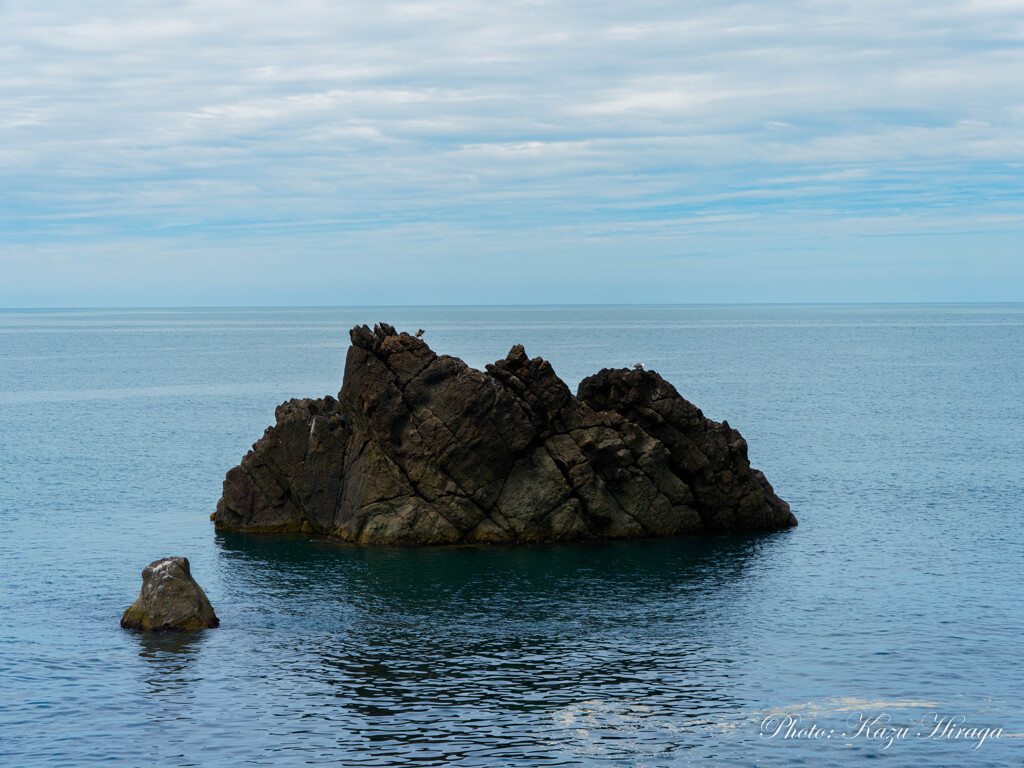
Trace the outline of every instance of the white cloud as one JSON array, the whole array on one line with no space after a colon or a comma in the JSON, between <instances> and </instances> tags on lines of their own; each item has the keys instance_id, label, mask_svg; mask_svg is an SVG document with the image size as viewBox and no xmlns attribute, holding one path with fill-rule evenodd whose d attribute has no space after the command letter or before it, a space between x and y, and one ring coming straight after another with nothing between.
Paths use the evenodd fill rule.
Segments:
<instances>
[{"instance_id":1,"label":"white cloud","mask_svg":"<svg viewBox=\"0 0 1024 768\"><path fill-rule=\"evenodd\" d=\"M334 254L340 237L356 251L374 244L348 235L354 227L378 232L377 242L396 227L433 222L458 242L536 242L556 231L587 237L597 229L683 238L693 225L731 239L740 220L748 231L775 232L772 222L849 222L884 231L897 208L925 232L1014 225L1024 205L1014 165L1024 162L1024 14L1017 2L819 2L739 3L483 2L479 0L392 3L246 0L33 3L17 0L0 5L0 203L0 256L50 243L117 243L159 232L172 253L175 235L219 243L252 231L276 238L281 250L304 229L302 253ZM425 260L436 258L443 244L418 242Z\"/></svg>"}]
</instances>

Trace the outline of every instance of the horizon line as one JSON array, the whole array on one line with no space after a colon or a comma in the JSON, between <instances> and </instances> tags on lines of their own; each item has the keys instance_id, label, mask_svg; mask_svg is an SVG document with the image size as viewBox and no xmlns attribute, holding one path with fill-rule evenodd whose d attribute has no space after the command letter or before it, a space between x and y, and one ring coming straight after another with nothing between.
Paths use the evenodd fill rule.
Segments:
<instances>
[{"instance_id":1,"label":"horizon line","mask_svg":"<svg viewBox=\"0 0 1024 768\"><path fill-rule=\"evenodd\" d=\"M205 310L277 310L396 309L531 309L573 307L581 308L622 307L768 307L893 306L1008 306L1024 304L1024 299L1007 301L964 300L959 301L865 301L827 302L800 301L794 302L683 302L545 303L489 304L381 304L303 305L299 304L179 305L92 305L68 306L0 307L0 312L69 311L116 311Z\"/></svg>"}]
</instances>

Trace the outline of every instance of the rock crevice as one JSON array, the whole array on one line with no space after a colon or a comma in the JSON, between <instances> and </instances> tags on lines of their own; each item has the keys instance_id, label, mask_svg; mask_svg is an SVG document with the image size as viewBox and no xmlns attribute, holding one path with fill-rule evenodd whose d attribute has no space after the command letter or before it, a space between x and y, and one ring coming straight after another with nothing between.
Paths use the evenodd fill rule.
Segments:
<instances>
[{"instance_id":1,"label":"rock crevice","mask_svg":"<svg viewBox=\"0 0 1024 768\"><path fill-rule=\"evenodd\" d=\"M339 396L289 401L276 408L276 422L228 474L213 518L219 529L259 532L303 532L327 535L354 542L402 544L501 543L772 530L797 525L788 505L777 496L763 474L749 466L746 443L735 429L708 419L654 371L606 369L582 381L575 397L546 360L528 357L521 344L481 372L448 355L437 355L421 340L382 324L354 327Z\"/></svg>"}]
</instances>

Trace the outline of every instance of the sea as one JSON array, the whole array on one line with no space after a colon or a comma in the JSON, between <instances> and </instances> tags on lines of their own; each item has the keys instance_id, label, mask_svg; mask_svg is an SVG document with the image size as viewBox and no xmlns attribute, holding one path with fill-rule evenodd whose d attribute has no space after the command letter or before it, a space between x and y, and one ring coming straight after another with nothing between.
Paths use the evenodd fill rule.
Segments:
<instances>
[{"instance_id":1,"label":"sea","mask_svg":"<svg viewBox=\"0 0 1024 768\"><path fill-rule=\"evenodd\" d=\"M351 766L863 766L1022 766L1024 756L1024 304L918 305L450 307L0 310L0 766ZM352 326L384 321L409 332L422 328L431 347L481 368L521 342L529 355L545 357L570 387L602 368L644 363L715 420L728 420L749 442L749 455L800 519L798 528L770 534L552 545L420 548L358 547L313 538L218 534L210 520L226 473L274 421L274 407L288 399L338 393ZM144 634L119 628L120 616L139 594L142 567L164 556L186 556L221 620L221 627L197 633Z\"/></svg>"}]
</instances>

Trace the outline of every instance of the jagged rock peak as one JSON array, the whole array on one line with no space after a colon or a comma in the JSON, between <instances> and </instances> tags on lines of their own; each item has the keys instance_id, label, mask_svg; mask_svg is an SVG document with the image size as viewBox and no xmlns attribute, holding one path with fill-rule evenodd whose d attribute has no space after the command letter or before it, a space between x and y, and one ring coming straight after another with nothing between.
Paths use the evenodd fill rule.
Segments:
<instances>
[{"instance_id":1,"label":"jagged rock peak","mask_svg":"<svg viewBox=\"0 0 1024 768\"><path fill-rule=\"evenodd\" d=\"M640 369L605 369L583 381L575 397L546 360L528 357L521 344L481 372L453 357L435 354L423 340L383 323L353 327L339 398L292 400L277 408L276 422L227 476L214 519L219 528L260 532L299 531L327 535L354 542L416 544L544 541L773 530L797 524L794 516L761 473L749 467L746 443L736 430L708 419L656 372Z\"/></svg>"}]
</instances>

